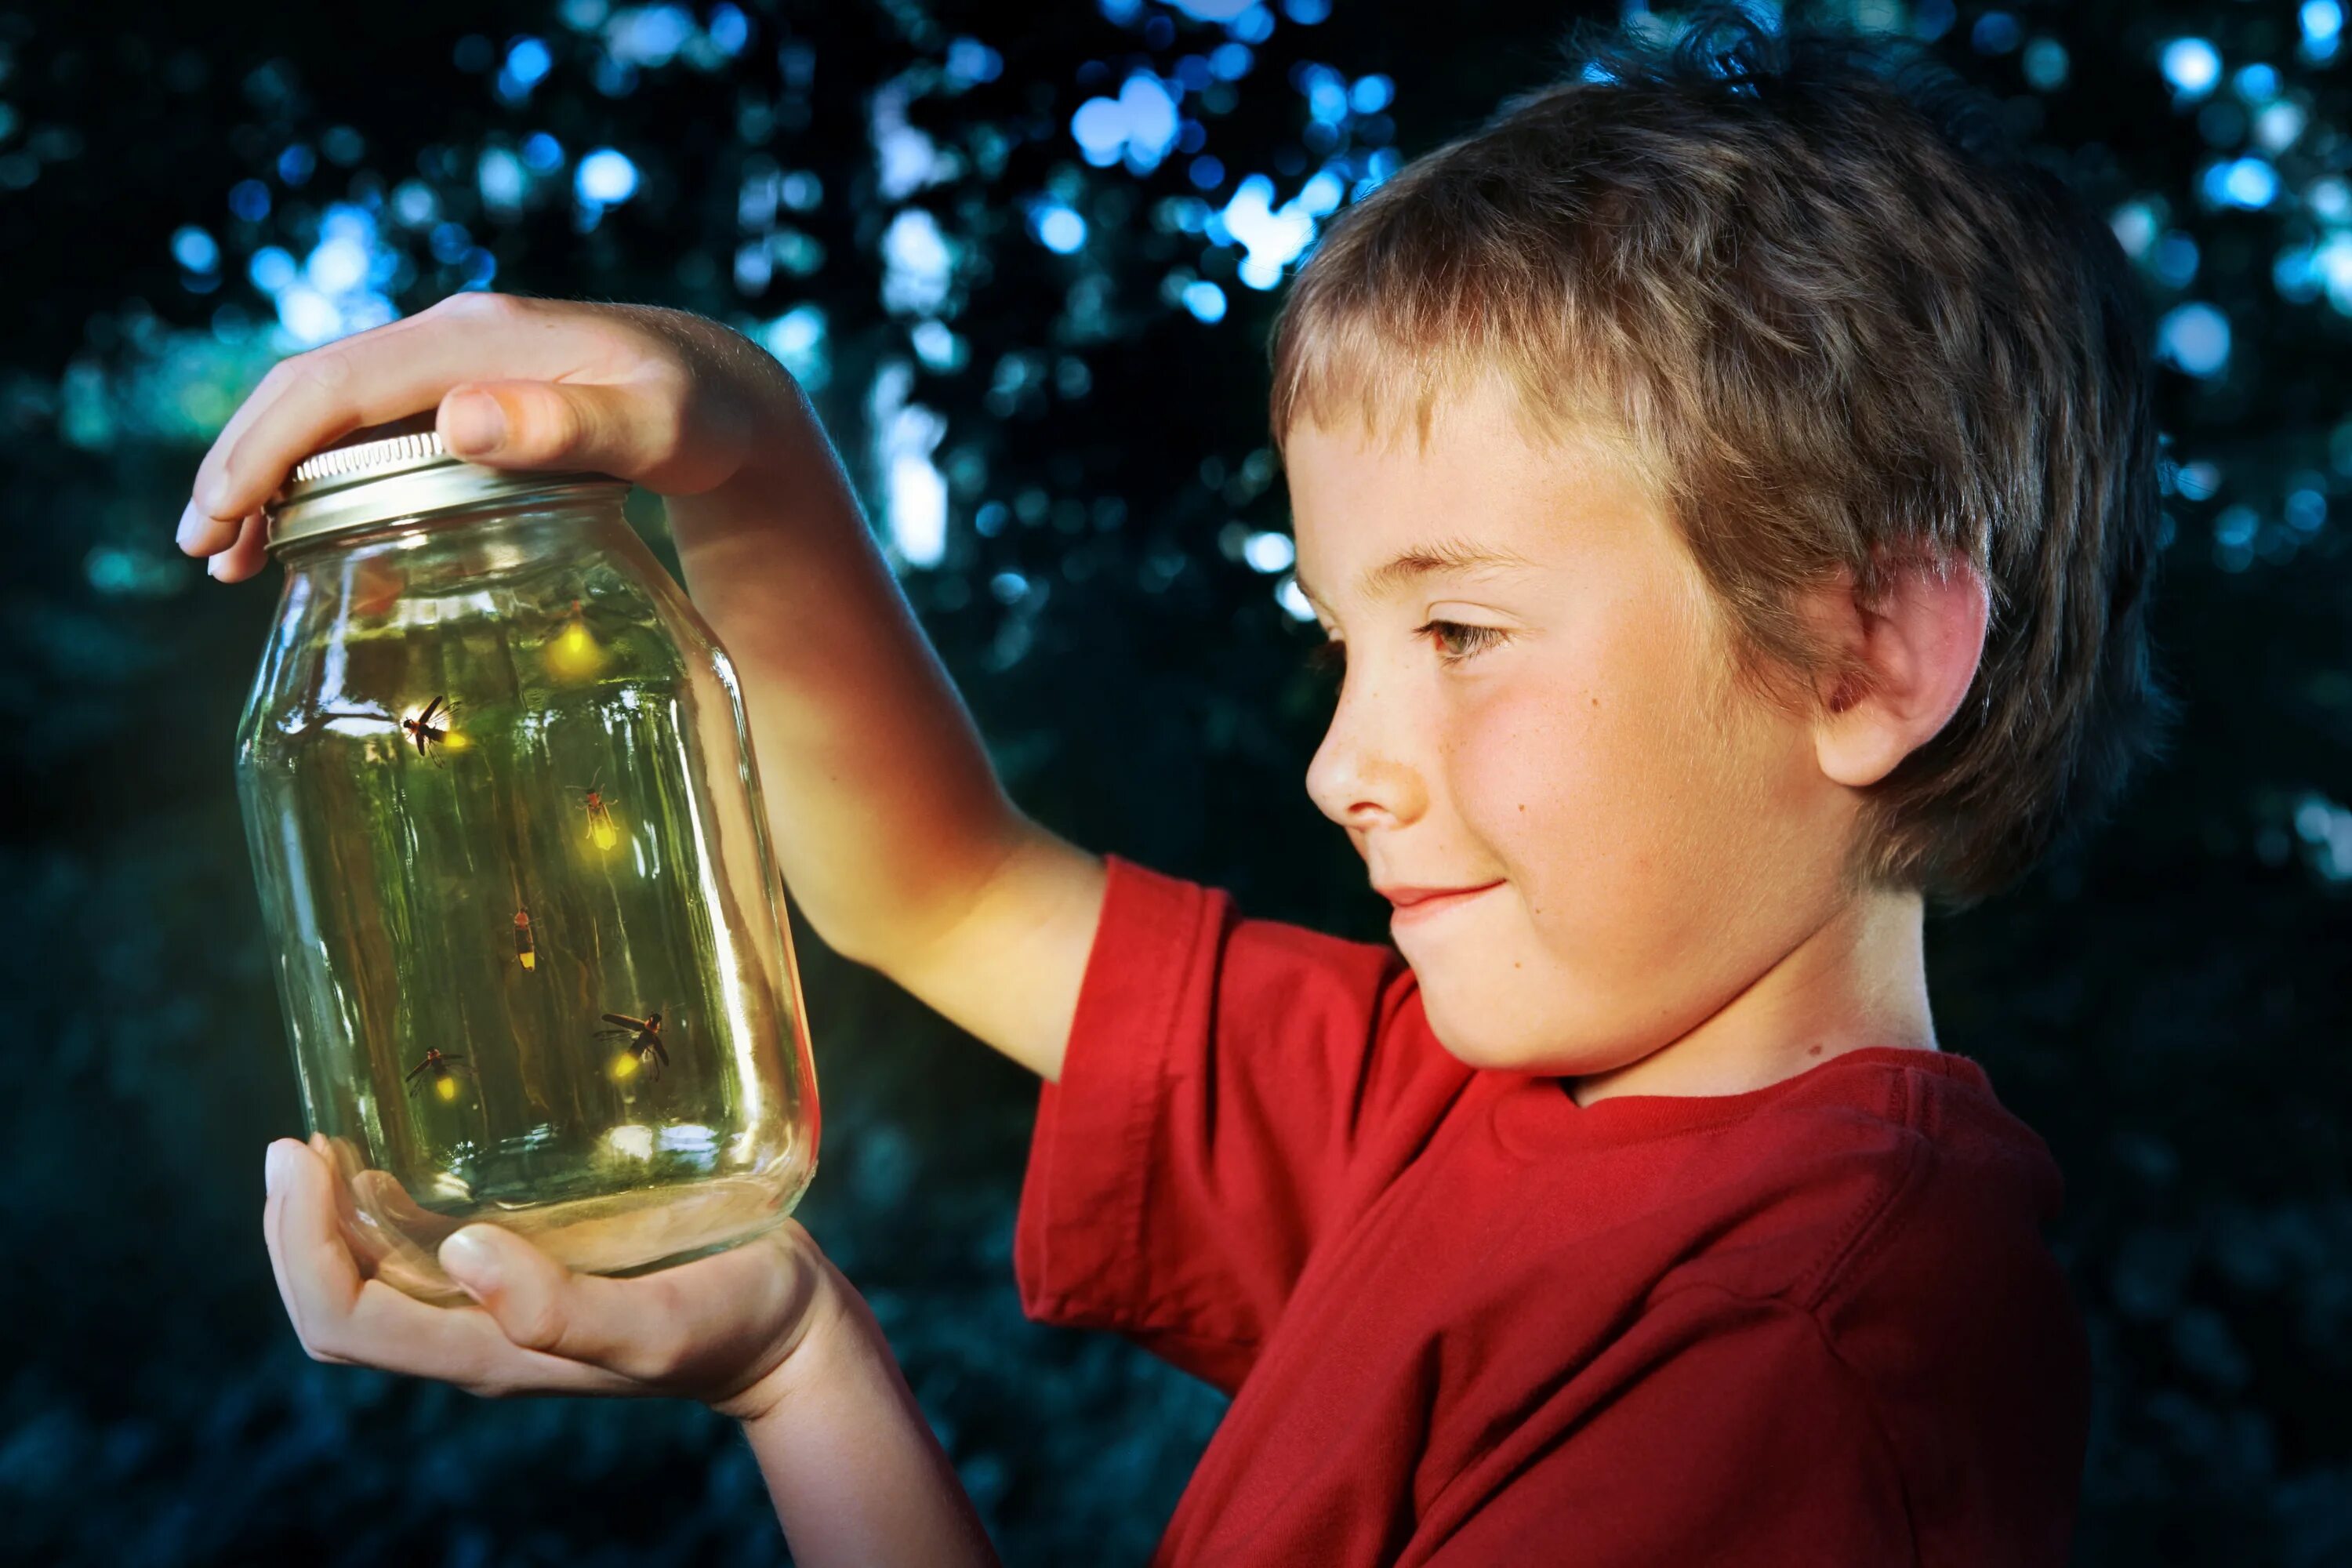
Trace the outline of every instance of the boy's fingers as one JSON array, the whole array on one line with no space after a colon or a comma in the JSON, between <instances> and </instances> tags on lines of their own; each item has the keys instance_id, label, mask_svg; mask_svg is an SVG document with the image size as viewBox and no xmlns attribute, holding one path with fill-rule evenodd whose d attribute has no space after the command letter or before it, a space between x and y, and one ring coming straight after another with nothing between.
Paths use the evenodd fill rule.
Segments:
<instances>
[{"instance_id":1,"label":"boy's fingers","mask_svg":"<svg viewBox=\"0 0 2352 1568\"><path fill-rule=\"evenodd\" d=\"M508 296L467 292L451 297L418 315L371 330L281 363L239 407L201 463L192 492L200 513L214 519L234 518L258 510L302 458L351 430L434 406L446 392L495 365L501 374L550 380L623 360L605 333L573 327L576 318Z\"/></svg>"},{"instance_id":2,"label":"boy's fingers","mask_svg":"<svg viewBox=\"0 0 2352 1568\"><path fill-rule=\"evenodd\" d=\"M572 1273L530 1244L493 1226L467 1226L442 1245L440 1261L517 1345L569 1361L606 1368L634 1382L708 1394L761 1376L788 1352L806 1322L817 1279L806 1254L768 1240L649 1276L622 1280Z\"/></svg>"},{"instance_id":3,"label":"boy's fingers","mask_svg":"<svg viewBox=\"0 0 2352 1568\"><path fill-rule=\"evenodd\" d=\"M356 1265L335 1226L331 1171L312 1150L289 1139L280 1139L269 1145L268 1160L268 1194L264 1215L265 1237L283 1303L299 1339L317 1354L325 1348L318 1335L320 1327L346 1318L362 1283Z\"/></svg>"},{"instance_id":4,"label":"boy's fingers","mask_svg":"<svg viewBox=\"0 0 2352 1568\"><path fill-rule=\"evenodd\" d=\"M377 1280L363 1280L336 1226L331 1173L312 1150L282 1139L271 1148L276 1180L265 1207L265 1232L281 1297L304 1347L316 1358L448 1381L484 1394L542 1393L614 1394L636 1391L629 1380L604 1369L531 1352L514 1344L488 1315L477 1310L434 1308Z\"/></svg>"},{"instance_id":5,"label":"boy's fingers","mask_svg":"<svg viewBox=\"0 0 2352 1568\"><path fill-rule=\"evenodd\" d=\"M232 542L206 563L206 573L218 582L230 583L243 580L257 574L267 563L265 519L258 510L242 519Z\"/></svg>"},{"instance_id":6,"label":"boy's fingers","mask_svg":"<svg viewBox=\"0 0 2352 1568\"><path fill-rule=\"evenodd\" d=\"M192 499L185 506L175 530L175 543L185 554L198 556L212 555L232 542L231 524L227 520L215 518L205 512Z\"/></svg>"},{"instance_id":7,"label":"boy's fingers","mask_svg":"<svg viewBox=\"0 0 2352 1568\"><path fill-rule=\"evenodd\" d=\"M659 384L666 371L651 367L639 378L607 384L513 379L467 383L453 389L441 402L436 426L449 450L472 461L503 468L579 468L608 472L669 494L690 493L714 486L728 477L716 453L685 450L679 419L685 399Z\"/></svg>"}]
</instances>

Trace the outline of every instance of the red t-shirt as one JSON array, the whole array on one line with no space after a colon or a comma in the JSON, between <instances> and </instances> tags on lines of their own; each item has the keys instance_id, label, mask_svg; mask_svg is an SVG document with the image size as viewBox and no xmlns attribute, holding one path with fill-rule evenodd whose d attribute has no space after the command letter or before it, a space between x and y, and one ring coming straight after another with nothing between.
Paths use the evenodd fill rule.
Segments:
<instances>
[{"instance_id":1,"label":"red t-shirt","mask_svg":"<svg viewBox=\"0 0 2352 1568\"><path fill-rule=\"evenodd\" d=\"M1580 1109L1559 1079L1467 1068L1429 1030L1413 977L1394 951L1236 916L1226 896L1116 860L1060 1082L1045 1086L1016 1231L1016 1275L1032 1318L1115 1330L1234 1395L1152 1560L1157 1564L2057 1564L2065 1559L2086 1432L2087 1348L2062 1277L2038 1234L2060 1198L2060 1175L2038 1137L1998 1104L1979 1067L1952 1055L1890 1047L1853 1051L1765 1089L1726 1098L1620 1097Z\"/></svg>"}]
</instances>

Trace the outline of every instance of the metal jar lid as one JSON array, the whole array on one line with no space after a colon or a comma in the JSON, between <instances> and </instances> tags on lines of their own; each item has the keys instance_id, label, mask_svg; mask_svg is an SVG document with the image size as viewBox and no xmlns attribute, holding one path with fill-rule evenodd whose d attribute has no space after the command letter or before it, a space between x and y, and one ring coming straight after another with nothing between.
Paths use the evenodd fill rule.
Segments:
<instances>
[{"instance_id":1,"label":"metal jar lid","mask_svg":"<svg viewBox=\"0 0 2352 1568\"><path fill-rule=\"evenodd\" d=\"M444 450L433 409L388 422L362 427L303 460L265 508L268 549L496 501L538 501L604 490L626 492L628 482L597 472L501 470L474 464Z\"/></svg>"}]
</instances>

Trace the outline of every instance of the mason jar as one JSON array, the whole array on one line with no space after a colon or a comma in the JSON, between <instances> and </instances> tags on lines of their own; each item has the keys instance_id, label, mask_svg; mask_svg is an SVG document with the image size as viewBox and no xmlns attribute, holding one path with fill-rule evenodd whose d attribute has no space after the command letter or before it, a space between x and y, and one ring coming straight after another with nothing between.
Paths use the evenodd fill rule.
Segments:
<instances>
[{"instance_id":1,"label":"mason jar","mask_svg":"<svg viewBox=\"0 0 2352 1568\"><path fill-rule=\"evenodd\" d=\"M575 1270L637 1272L737 1245L781 1223L806 1188L818 1153L819 1108L802 998L735 672L708 626L624 519L625 483L600 474L499 472L444 454L430 413L361 431L302 462L267 510L268 548L285 569L278 616L237 736L240 793L306 1119L339 1173L345 1237L373 1275L428 1301L464 1299L435 1260L440 1240L465 1224L488 1220L520 1234Z\"/></svg>"}]
</instances>

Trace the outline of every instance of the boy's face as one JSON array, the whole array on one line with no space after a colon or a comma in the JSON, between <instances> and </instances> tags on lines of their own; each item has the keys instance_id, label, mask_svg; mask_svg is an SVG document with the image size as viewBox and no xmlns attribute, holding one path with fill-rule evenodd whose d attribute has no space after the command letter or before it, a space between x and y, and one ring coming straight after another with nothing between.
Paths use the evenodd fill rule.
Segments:
<instances>
[{"instance_id":1,"label":"boy's face","mask_svg":"<svg viewBox=\"0 0 2352 1568\"><path fill-rule=\"evenodd\" d=\"M1471 1065L1583 1076L1626 1065L1684 1036L1733 1000L1837 912L1856 803L1820 771L1810 725L1735 683L1728 638L1689 552L1643 483L1601 445L1536 446L1522 436L1504 391L1492 389L1441 406L1427 445L1302 424L1286 442L1300 578L1327 632L1344 643L1346 672L1331 726L1307 773L1308 792L1363 855L1374 887L1404 904L1392 913L1392 936L1419 977L1433 1029L1451 1052Z\"/></svg>"}]
</instances>

